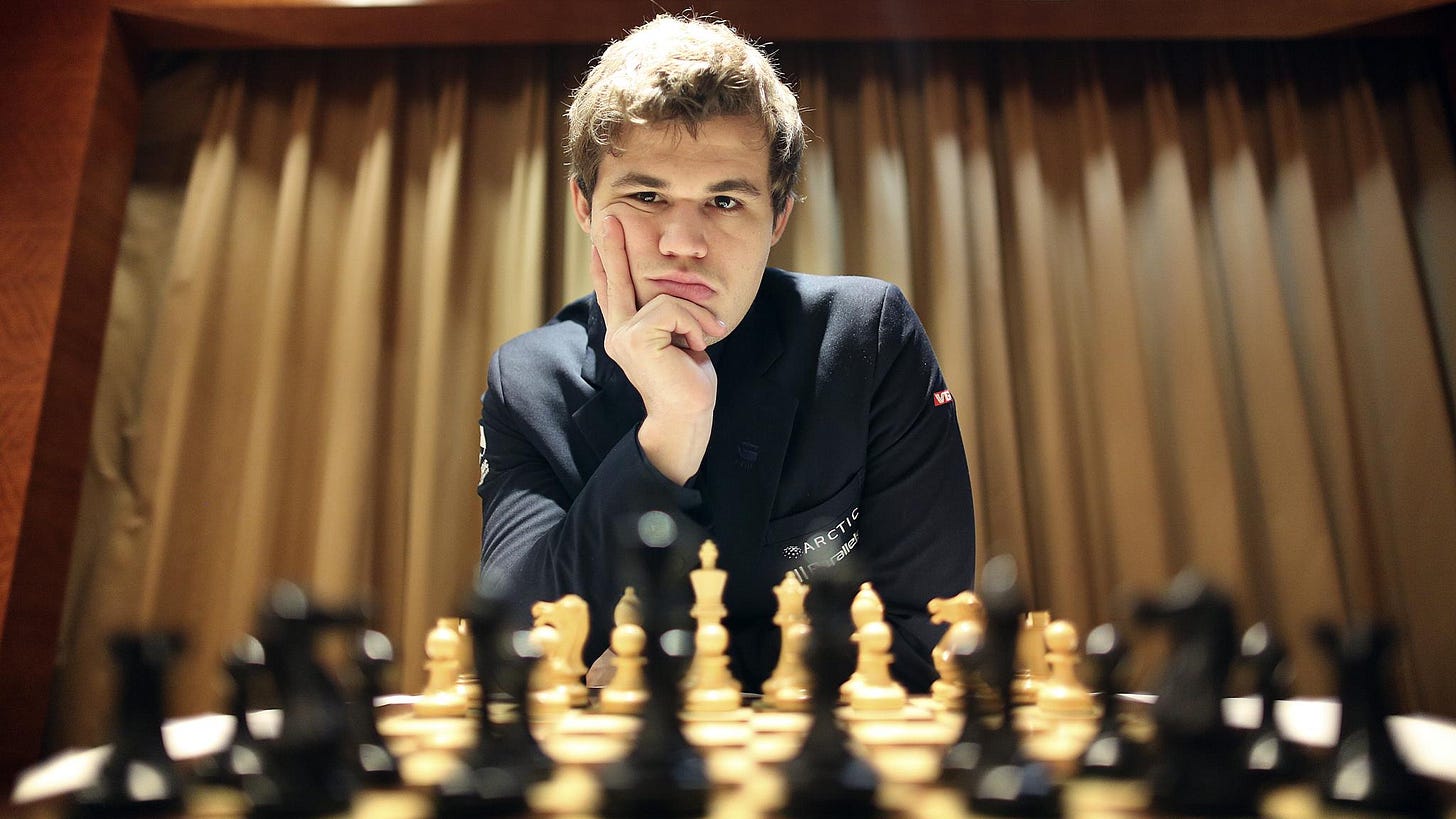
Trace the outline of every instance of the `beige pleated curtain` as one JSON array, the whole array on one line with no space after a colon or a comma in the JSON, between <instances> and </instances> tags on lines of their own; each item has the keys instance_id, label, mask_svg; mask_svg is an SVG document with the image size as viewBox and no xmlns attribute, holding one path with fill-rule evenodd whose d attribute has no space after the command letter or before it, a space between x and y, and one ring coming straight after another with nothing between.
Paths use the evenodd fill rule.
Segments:
<instances>
[{"instance_id":1,"label":"beige pleated curtain","mask_svg":"<svg viewBox=\"0 0 1456 819\"><path fill-rule=\"evenodd\" d=\"M980 555L1015 554L1032 603L1083 627L1126 616L1128 600L1160 591L1180 567L1195 565L1234 595L1242 625L1268 619L1292 646L1300 691L1330 694L1333 679L1307 637L1312 622L1370 612L1402 628L1396 664L1405 706L1456 715L1456 610L1444 597L1456 584L1456 456L1451 403L1456 344L1456 176L1437 63L1417 45L1329 44L1106 44L781 47L814 134L801 203L772 262L808 272L873 274L904 287L929 328L958 405L975 491ZM325 603L364 602L396 646L401 689L421 685L424 633L469 591L479 547L475 423L489 352L588 289L584 240L569 217L560 154L564 94L591 55L575 48L372 53L260 53L170 64L150 85L107 341L53 711L57 745L101 739L110 685L104 635L131 626L183 629L191 646L171 680L174 713L222 709L227 686L217 658L253 624L261 595L280 577L306 584ZM1157 653L1141 656L1145 684Z\"/></svg>"}]
</instances>

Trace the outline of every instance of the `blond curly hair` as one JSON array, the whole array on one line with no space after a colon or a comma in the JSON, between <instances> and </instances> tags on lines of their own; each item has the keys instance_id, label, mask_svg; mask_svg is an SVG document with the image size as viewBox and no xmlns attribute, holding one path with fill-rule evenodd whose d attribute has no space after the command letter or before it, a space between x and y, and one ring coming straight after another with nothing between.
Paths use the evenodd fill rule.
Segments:
<instances>
[{"instance_id":1,"label":"blond curly hair","mask_svg":"<svg viewBox=\"0 0 1456 819\"><path fill-rule=\"evenodd\" d=\"M675 124L694 135L701 124L720 116L748 116L761 124L769 147L769 173L774 213L782 213L797 184L805 142L804 128L795 96L781 78L771 59L759 48L725 23L691 16L681 17L664 14L642 25L605 49L571 99L566 151L570 178L590 198L605 150L618 151L623 125Z\"/></svg>"}]
</instances>

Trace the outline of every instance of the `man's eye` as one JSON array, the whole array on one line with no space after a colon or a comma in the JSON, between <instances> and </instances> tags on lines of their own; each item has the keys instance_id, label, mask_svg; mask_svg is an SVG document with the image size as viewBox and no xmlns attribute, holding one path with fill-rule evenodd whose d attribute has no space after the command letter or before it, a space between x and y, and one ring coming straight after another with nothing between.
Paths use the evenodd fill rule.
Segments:
<instances>
[{"instance_id":1,"label":"man's eye","mask_svg":"<svg viewBox=\"0 0 1456 819\"><path fill-rule=\"evenodd\" d=\"M659 201L658 193L647 191L631 194L631 198L642 203L649 204L655 203Z\"/></svg>"},{"instance_id":2,"label":"man's eye","mask_svg":"<svg viewBox=\"0 0 1456 819\"><path fill-rule=\"evenodd\" d=\"M742 203L738 200L728 196L720 195L713 198L712 203L715 208L723 210L732 210L741 207Z\"/></svg>"}]
</instances>

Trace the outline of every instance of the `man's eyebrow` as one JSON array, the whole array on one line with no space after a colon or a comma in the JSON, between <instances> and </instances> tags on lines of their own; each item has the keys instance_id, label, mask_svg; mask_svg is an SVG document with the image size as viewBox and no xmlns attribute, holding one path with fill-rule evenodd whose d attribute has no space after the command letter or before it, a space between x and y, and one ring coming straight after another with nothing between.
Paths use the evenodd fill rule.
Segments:
<instances>
[{"instance_id":1,"label":"man's eyebrow","mask_svg":"<svg viewBox=\"0 0 1456 819\"><path fill-rule=\"evenodd\" d=\"M616 189L625 188L645 188L660 189L668 186L665 180L639 172L628 172L618 177L611 182L611 187Z\"/></svg>"},{"instance_id":2,"label":"man's eyebrow","mask_svg":"<svg viewBox=\"0 0 1456 819\"><path fill-rule=\"evenodd\" d=\"M666 180L640 172L627 172L611 181L610 188L618 189L640 188L662 190L670 187ZM762 191L747 178L732 178L717 182L709 186L707 192L711 194L734 193L756 197L762 195Z\"/></svg>"},{"instance_id":3,"label":"man's eyebrow","mask_svg":"<svg viewBox=\"0 0 1456 819\"><path fill-rule=\"evenodd\" d=\"M713 194L726 193L738 193L755 197L763 195L760 189L746 178L734 178L715 183L709 187L708 192Z\"/></svg>"}]
</instances>

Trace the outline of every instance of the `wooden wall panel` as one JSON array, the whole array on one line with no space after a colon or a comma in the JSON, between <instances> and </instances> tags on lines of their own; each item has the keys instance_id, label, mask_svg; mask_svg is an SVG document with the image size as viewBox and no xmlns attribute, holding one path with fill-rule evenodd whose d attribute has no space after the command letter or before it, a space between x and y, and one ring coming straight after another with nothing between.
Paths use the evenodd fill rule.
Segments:
<instances>
[{"instance_id":1,"label":"wooden wall panel","mask_svg":"<svg viewBox=\"0 0 1456 819\"><path fill-rule=\"evenodd\" d=\"M35 761L41 749L67 573L122 214L134 151L138 89L130 58L103 0L71 0L67 3L23 0L8 4L0 32L0 172L0 689L8 693L0 699L0 786L7 791L16 771Z\"/></svg>"}]
</instances>

